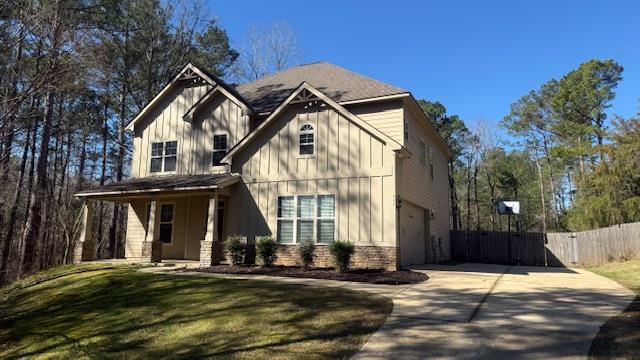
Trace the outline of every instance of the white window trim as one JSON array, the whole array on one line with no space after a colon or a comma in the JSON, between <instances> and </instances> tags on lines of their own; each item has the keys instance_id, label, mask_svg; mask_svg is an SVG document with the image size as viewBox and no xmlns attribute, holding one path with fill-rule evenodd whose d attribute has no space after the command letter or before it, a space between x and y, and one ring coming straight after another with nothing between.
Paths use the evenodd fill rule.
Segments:
<instances>
[{"instance_id":1,"label":"white window trim","mask_svg":"<svg viewBox=\"0 0 640 360\"><path fill-rule=\"evenodd\" d=\"M405 142L408 142L409 140L409 123L407 119L403 119L403 138Z\"/></svg>"},{"instance_id":2,"label":"white window trim","mask_svg":"<svg viewBox=\"0 0 640 360\"><path fill-rule=\"evenodd\" d=\"M169 222L162 222L162 205L172 205L172 219L171 223L172 227L171 238L171 242L167 243L162 242L162 246L174 246L176 222L175 220L176 216L176 202L162 202L158 204L157 212L158 226L158 241L160 241L159 236L160 238L160 229L162 224L168 224Z\"/></svg>"},{"instance_id":3,"label":"white window trim","mask_svg":"<svg viewBox=\"0 0 640 360\"><path fill-rule=\"evenodd\" d=\"M423 140L425 139L420 138L418 143L419 149L419 162L425 167L427 166L428 148L427 143Z\"/></svg>"},{"instance_id":4,"label":"white window trim","mask_svg":"<svg viewBox=\"0 0 640 360\"><path fill-rule=\"evenodd\" d=\"M215 144L214 137L220 135L226 135L226 143L225 156L228 152L230 147L229 145L230 139L229 133L225 132L217 132L212 135L211 140L212 138L212 150L211 155L212 157L210 163L210 167L216 169L224 168L225 166L224 164L216 165L213 164L213 156L214 152L219 151L223 151L221 150L216 150L215 148Z\"/></svg>"},{"instance_id":5,"label":"white window trim","mask_svg":"<svg viewBox=\"0 0 640 360\"><path fill-rule=\"evenodd\" d=\"M317 149L316 142L317 144L316 127L313 123L304 123L298 127L298 133L297 137L298 147L298 156L301 158L305 158L316 157ZM309 144L303 144L306 145L313 145L313 154L300 154L300 146L302 145L300 142L300 136L304 134L313 134L313 142ZM307 125L312 126L312 130L302 130L302 128Z\"/></svg>"},{"instance_id":6,"label":"white window trim","mask_svg":"<svg viewBox=\"0 0 640 360\"><path fill-rule=\"evenodd\" d=\"M171 174L176 174L178 169L179 149L178 140L168 139L170 140L161 140L151 141L149 145L149 169L148 173L152 176L154 175ZM166 144L169 142L176 142L176 155L175 153L176 161L176 165L175 170L171 171L164 171L165 165L165 158L167 157L166 152ZM161 171L151 172L151 164L152 160L157 158L161 158ZM158 156L153 156L153 145L158 143L162 143L163 148L162 149L162 155Z\"/></svg>"},{"instance_id":7,"label":"white window trim","mask_svg":"<svg viewBox=\"0 0 640 360\"><path fill-rule=\"evenodd\" d=\"M330 243L319 243L317 237L317 232L318 220L334 220L334 241L337 240L337 236L338 228L337 224L338 204L338 196L334 193L304 193L288 194L278 194L276 198L278 202L280 197L293 197L294 205L294 217L290 218L283 218L278 216L276 208L276 234L275 235L277 241L284 245L295 245L301 243L298 240L297 226L298 220L302 219L311 220L308 218L302 218L298 217L298 197L303 196L314 196L315 200L313 223L313 235L312 239L314 244L324 246L332 244ZM333 196L334 200L334 217L318 217L318 196ZM293 242L280 242L280 241L277 231L277 225L280 220L293 220ZM276 202L276 207L278 206L278 203Z\"/></svg>"},{"instance_id":8,"label":"white window trim","mask_svg":"<svg viewBox=\"0 0 640 360\"><path fill-rule=\"evenodd\" d=\"M433 155L433 148L430 144L428 147L427 153L428 159L428 164L429 168L430 176L431 181L434 181L435 175L435 171Z\"/></svg>"}]
</instances>

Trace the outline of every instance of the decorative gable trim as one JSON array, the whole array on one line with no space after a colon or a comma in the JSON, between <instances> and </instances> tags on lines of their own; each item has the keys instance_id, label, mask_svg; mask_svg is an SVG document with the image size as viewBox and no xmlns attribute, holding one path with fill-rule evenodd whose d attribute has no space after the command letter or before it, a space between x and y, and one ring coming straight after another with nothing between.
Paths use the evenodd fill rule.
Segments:
<instances>
[{"instance_id":1,"label":"decorative gable trim","mask_svg":"<svg viewBox=\"0 0 640 360\"><path fill-rule=\"evenodd\" d=\"M126 130L132 131L137 123L149 113L164 96L168 93L178 84L187 82L186 86L193 86L210 85L214 87L204 95L211 95L214 91L219 91L241 107L248 113L252 113L251 108L238 96L225 88L227 85L220 80L207 74L191 63L189 63L147 104L127 125ZM201 98L195 103L202 105ZM191 108L188 113L194 108Z\"/></svg>"},{"instance_id":2,"label":"decorative gable trim","mask_svg":"<svg viewBox=\"0 0 640 360\"><path fill-rule=\"evenodd\" d=\"M381 132L369 124L350 112L345 108L306 82L304 82L293 91L269 116L266 120L261 123L256 129L238 143L222 160L223 163L230 163L230 159L248 144L283 112L289 104L307 103L307 106L330 106L342 115L362 128L388 146L394 151L402 151L403 146L387 135Z\"/></svg>"}]
</instances>

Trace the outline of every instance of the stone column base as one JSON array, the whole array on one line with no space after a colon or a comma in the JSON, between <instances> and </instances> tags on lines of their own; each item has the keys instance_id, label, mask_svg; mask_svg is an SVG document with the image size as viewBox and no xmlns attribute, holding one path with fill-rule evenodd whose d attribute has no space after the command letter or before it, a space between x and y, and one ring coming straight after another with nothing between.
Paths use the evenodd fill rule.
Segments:
<instances>
[{"instance_id":1,"label":"stone column base","mask_svg":"<svg viewBox=\"0 0 640 360\"><path fill-rule=\"evenodd\" d=\"M83 261L92 261L94 256L95 246L92 242L86 241L82 242L77 242L73 252L73 257L72 261L75 265Z\"/></svg>"},{"instance_id":2,"label":"stone column base","mask_svg":"<svg viewBox=\"0 0 640 360\"><path fill-rule=\"evenodd\" d=\"M223 255L222 250L222 242L216 242L205 240L201 240L200 245L200 266L201 268L219 265Z\"/></svg>"},{"instance_id":3,"label":"stone column base","mask_svg":"<svg viewBox=\"0 0 640 360\"><path fill-rule=\"evenodd\" d=\"M161 262L162 258L162 243L158 241L148 242L150 241L146 241L142 243L142 251L141 262Z\"/></svg>"}]
</instances>

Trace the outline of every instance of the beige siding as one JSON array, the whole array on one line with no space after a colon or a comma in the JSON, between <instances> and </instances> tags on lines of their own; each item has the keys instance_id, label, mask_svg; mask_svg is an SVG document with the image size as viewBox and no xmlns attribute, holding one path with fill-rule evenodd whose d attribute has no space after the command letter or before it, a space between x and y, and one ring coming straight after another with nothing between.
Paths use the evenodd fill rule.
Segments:
<instances>
[{"instance_id":1,"label":"beige siding","mask_svg":"<svg viewBox=\"0 0 640 360\"><path fill-rule=\"evenodd\" d=\"M395 101L378 102L349 105L347 107L349 111L356 115L377 129L401 144L403 143L402 136L403 123L402 104L400 100L393 100Z\"/></svg>"},{"instance_id":2,"label":"beige siding","mask_svg":"<svg viewBox=\"0 0 640 360\"><path fill-rule=\"evenodd\" d=\"M276 233L277 197L281 195L302 194L334 194L336 198L336 217L337 239L349 240L359 245L396 245L395 209L394 205L395 179L393 172L395 158L393 153L379 140L331 108L308 113L300 106L295 105L288 108L267 128L233 158L233 172L240 172L245 181L235 186L229 226L230 233L240 233L252 237ZM316 132L316 154L312 156L298 156L298 129L305 123L313 124Z\"/></svg>"},{"instance_id":3,"label":"beige siding","mask_svg":"<svg viewBox=\"0 0 640 360\"><path fill-rule=\"evenodd\" d=\"M140 258L142 254L142 242L144 241L145 235L146 214L147 204L145 200L133 200L128 207L128 214L126 234L125 253L125 257L128 259L133 259Z\"/></svg>"},{"instance_id":4,"label":"beige siding","mask_svg":"<svg viewBox=\"0 0 640 360\"><path fill-rule=\"evenodd\" d=\"M155 142L176 140L178 144L178 160L176 172L170 174L199 174L223 171L224 167L212 167L213 135L223 133L228 134L228 147L232 147L249 133L250 128L249 117L244 115L241 107L220 93L215 94L191 122L184 121L182 117L199 98L203 96L211 86L184 87L179 85L169 93L148 116L145 120L135 127L134 148L132 159L132 177L142 177L154 175L161 175L165 173L150 173L149 169L150 163L151 143Z\"/></svg>"},{"instance_id":5,"label":"beige siding","mask_svg":"<svg viewBox=\"0 0 640 360\"><path fill-rule=\"evenodd\" d=\"M438 142L434 130L426 124L426 118L413 109L405 108L404 114L409 126L409 138L405 145L412 154L410 158L402 161L398 169L399 193L403 201L407 201L421 208L426 209L434 213L433 218L430 223L430 232L436 245L440 241L442 245L442 252L449 257L449 195L447 154ZM427 149L427 156L426 165L422 164L420 158L420 140L425 142ZM434 176L432 181L429 171L429 150L433 154ZM407 220L404 214L401 218L401 223Z\"/></svg>"}]
</instances>

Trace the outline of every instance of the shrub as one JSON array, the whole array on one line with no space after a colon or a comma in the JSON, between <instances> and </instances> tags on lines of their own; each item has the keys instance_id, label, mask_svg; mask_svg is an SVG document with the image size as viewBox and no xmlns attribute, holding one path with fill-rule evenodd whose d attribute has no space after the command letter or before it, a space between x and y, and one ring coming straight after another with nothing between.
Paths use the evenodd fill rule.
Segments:
<instances>
[{"instance_id":1,"label":"shrub","mask_svg":"<svg viewBox=\"0 0 640 360\"><path fill-rule=\"evenodd\" d=\"M257 254L262 260L264 267L271 267L277 258L277 254L276 253L279 246L278 242L270 236L267 236L259 238L256 244L256 250Z\"/></svg>"},{"instance_id":2,"label":"shrub","mask_svg":"<svg viewBox=\"0 0 640 360\"><path fill-rule=\"evenodd\" d=\"M245 240L243 236L237 235L229 235L226 240L224 244L226 252L230 259L232 264L235 265L243 263L243 261L246 249Z\"/></svg>"},{"instance_id":3,"label":"shrub","mask_svg":"<svg viewBox=\"0 0 640 360\"><path fill-rule=\"evenodd\" d=\"M354 254L355 250L353 243L346 241L333 241L329 248L331 254L333 258L336 269L340 272L344 272L348 270L351 257Z\"/></svg>"},{"instance_id":4,"label":"shrub","mask_svg":"<svg viewBox=\"0 0 640 360\"><path fill-rule=\"evenodd\" d=\"M302 263L304 268L308 269L312 263L315 257L314 253L315 251L315 245L313 241L307 240L303 240L300 244L298 248L298 252Z\"/></svg>"}]
</instances>

